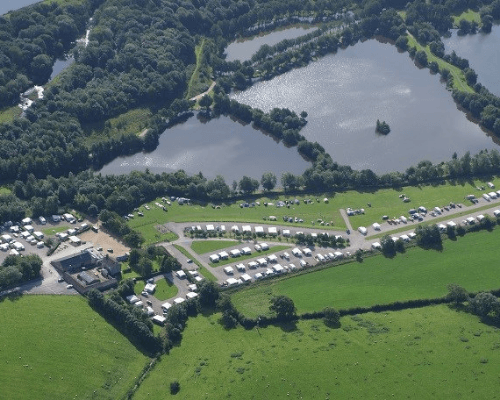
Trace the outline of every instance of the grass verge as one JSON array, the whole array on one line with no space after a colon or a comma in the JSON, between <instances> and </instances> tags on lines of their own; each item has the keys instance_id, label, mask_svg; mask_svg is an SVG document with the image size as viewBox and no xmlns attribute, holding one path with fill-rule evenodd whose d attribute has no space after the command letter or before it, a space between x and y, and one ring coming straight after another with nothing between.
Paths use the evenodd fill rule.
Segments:
<instances>
[{"instance_id":1,"label":"grass verge","mask_svg":"<svg viewBox=\"0 0 500 400\"><path fill-rule=\"evenodd\" d=\"M199 273L203 276L208 280L213 282L217 282L217 278L205 267L202 265L200 261L195 258L192 258L191 254L184 248L182 246L174 244L173 246L184 255L188 258L191 258L195 264L199 267Z\"/></svg>"},{"instance_id":2,"label":"grass verge","mask_svg":"<svg viewBox=\"0 0 500 400\"><path fill-rule=\"evenodd\" d=\"M235 258L231 257L225 260L221 260L216 263L208 263L212 267L217 267L229 264L235 263L239 263L245 260L266 255L271 254L287 249L291 247L291 245L275 245L270 247L267 251L254 252L248 255L243 255L239 257Z\"/></svg>"}]
</instances>

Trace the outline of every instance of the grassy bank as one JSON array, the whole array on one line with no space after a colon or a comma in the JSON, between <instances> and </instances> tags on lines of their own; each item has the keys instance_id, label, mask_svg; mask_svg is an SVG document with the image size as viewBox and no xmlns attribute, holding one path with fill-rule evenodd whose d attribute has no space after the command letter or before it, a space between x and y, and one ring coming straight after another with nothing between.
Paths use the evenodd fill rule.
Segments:
<instances>
[{"instance_id":1,"label":"grassy bank","mask_svg":"<svg viewBox=\"0 0 500 400\"><path fill-rule=\"evenodd\" d=\"M428 45L424 46L420 45L412 35L408 32L408 45L411 47L415 47L418 52L422 50L426 52L429 63L435 61L438 65L440 70L444 69L448 69L453 77L453 87L461 91L469 93L473 93L475 91L467 84L464 73L457 67L432 54Z\"/></svg>"},{"instance_id":2,"label":"grassy bank","mask_svg":"<svg viewBox=\"0 0 500 400\"><path fill-rule=\"evenodd\" d=\"M85 300L78 296L46 296L26 295L14 301L3 299L0 303L0 343L2 363L0 363L0 383L2 390L2 399L53 399L84 398L115 399L122 398L133 384L135 378L141 371L148 359L135 349L130 342L88 306Z\"/></svg>"},{"instance_id":3,"label":"grassy bank","mask_svg":"<svg viewBox=\"0 0 500 400\"><path fill-rule=\"evenodd\" d=\"M481 22L481 18L479 12L468 9L469 10L463 12L459 15L454 16L452 17L453 19L454 27L458 28L459 27L459 23L461 20L465 20L469 22L475 22L479 25Z\"/></svg>"},{"instance_id":4,"label":"grassy bank","mask_svg":"<svg viewBox=\"0 0 500 400\"><path fill-rule=\"evenodd\" d=\"M500 237L500 228L490 232L484 231L468 234L453 241L448 240L444 242L444 248L442 252L412 248L403 254L399 254L391 260L381 255L367 258L361 263L353 262L299 276L277 281L271 281L239 291L232 295L233 302L238 310L250 317L268 313L269 301L271 297L282 294L291 297L294 301L299 313L318 311L327 306L342 309L358 306L368 306L422 298L435 298L447 294L447 284L454 283L462 285L469 291L489 290L500 288L500 278L498 274L497 248Z\"/></svg>"},{"instance_id":5,"label":"grassy bank","mask_svg":"<svg viewBox=\"0 0 500 400\"><path fill-rule=\"evenodd\" d=\"M163 357L137 391L134 399L256 399L313 399L382 398L409 399L466 397L471 398L494 398L497 392L498 366L500 360L498 329L480 323L477 317L451 310L444 306L341 318L342 329L329 329L320 321L301 321L295 326L254 329L247 331L241 328L226 331L217 322L219 315L189 320L181 346L173 349L168 357ZM169 386L175 379L180 383L180 391L176 396L171 396Z\"/></svg>"}]
</instances>

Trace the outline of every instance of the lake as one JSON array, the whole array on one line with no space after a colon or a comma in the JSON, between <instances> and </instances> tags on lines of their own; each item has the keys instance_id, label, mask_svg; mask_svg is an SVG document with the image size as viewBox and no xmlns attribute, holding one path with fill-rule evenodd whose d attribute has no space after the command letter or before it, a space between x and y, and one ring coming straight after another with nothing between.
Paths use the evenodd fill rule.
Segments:
<instances>
[{"instance_id":1,"label":"lake","mask_svg":"<svg viewBox=\"0 0 500 400\"><path fill-rule=\"evenodd\" d=\"M186 122L166 130L160 137L158 146L152 153L140 153L126 157L120 157L105 166L99 171L103 174L125 174L135 170L145 171L147 169L154 173L171 172L181 169L192 175L201 171L206 178L212 178L221 174L229 185L235 180L239 181L244 175L260 180L264 172L273 172L277 177L279 182L282 172L290 172L301 175L311 164L303 159L298 153L296 148L286 148L282 143L278 143L270 137L248 125L243 125L226 117L221 117L204 123L197 118L193 117Z\"/></svg>"},{"instance_id":2,"label":"lake","mask_svg":"<svg viewBox=\"0 0 500 400\"><path fill-rule=\"evenodd\" d=\"M286 107L299 113L304 110L308 113L308 124L301 132L308 140L319 142L337 163L352 166L355 170L368 168L377 173L402 171L424 159L435 163L450 159L454 151L461 155L468 151L475 153L482 149L498 147L476 124L469 121L464 113L458 110L450 94L436 75L431 75L428 69L418 69L406 53L400 54L394 46L373 40L369 40L323 58L303 68L293 70L269 81L260 82L243 92L232 94L232 98L249 105L267 111L275 107ZM376 119L384 120L390 125L391 131L387 136L375 134Z\"/></svg>"},{"instance_id":3,"label":"lake","mask_svg":"<svg viewBox=\"0 0 500 400\"><path fill-rule=\"evenodd\" d=\"M266 44L272 46L286 39L293 39L304 35L313 31L318 28L312 27L308 28L300 27L294 27L276 31L260 36L256 36L250 40L246 39L239 41L232 42L226 49L226 61L233 61L238 60L242 62L248 60L259 50L262 45Z\"/></svg>"},{"instance_id":4,"label":"lake","mask_svg":"<svg viewBox=\"0 0 500 400\"><path fill-rule=\"evenodd\" d=\"M455 29L451 37L443 39L445 46L446 52L450 54L453 49L461 57L469 60L470 67L474 69L478 75L478 81L490 90L491 93L500 96L500 75L498 72L500 64L500 25L494 25L490 34L486 34L480 33L473 35L458 36Z\"/></svg>"},{"instance_id":5,"label":"lake","mask_svg":"<svg viewBox=\"0 0 500 400\"><path fill-rule=\"evenodd\" d=\"M52 73L49 80L50 80L54 79L57 75L69 66L74 62L74 60L73 56L69 56L61 59L56 59L54 63Z\"/></svg>"},{"instance_id":6,"label":"lake","mask_svg":"<svg viewBox=\"0 0 500 400\"><path fill-rule=\"evenodd\" d=\"M1 0L0 3L0 15L2 15L10 11L13 11L21 8L38 2L42 0Z\"/></svg>"}]
</instances>

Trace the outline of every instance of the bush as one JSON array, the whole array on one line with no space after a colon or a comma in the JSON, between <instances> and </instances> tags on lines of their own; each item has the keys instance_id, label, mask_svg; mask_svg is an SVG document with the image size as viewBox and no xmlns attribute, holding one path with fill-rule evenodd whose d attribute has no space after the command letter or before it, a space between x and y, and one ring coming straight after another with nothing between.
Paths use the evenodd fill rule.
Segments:
<instances>
[{"instance_id":1,"label":"bush","mask_svg":"<svg viewBox=\"0 0 500 400\"><path fill-rule=\"evenodd\" d=\"M178 381L174 381L170 383L170 393L173 395L177 394L180 390L180 383Z\"/></svg>"}]
</instances>

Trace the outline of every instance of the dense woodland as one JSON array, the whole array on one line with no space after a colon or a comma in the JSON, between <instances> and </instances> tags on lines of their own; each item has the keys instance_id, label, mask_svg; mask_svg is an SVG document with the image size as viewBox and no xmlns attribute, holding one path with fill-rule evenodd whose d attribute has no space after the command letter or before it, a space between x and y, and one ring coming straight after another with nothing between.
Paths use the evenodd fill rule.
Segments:
<instances>
[{"instance_id":1,"label":"dense woodland","mask_svg":"<svg viewBox=\"0 0 500 400\"><path fill-rule=\"evenodd\" d=\"M460 22L460 34L491 30L492 21L500 18L500 1L422 1L374 0L344 1L185 0L74 0L66 3L36 4L0 17L0 109L16 105L20 93L32 85L48 83L54 59L73 48L75 63L46 86L44 100L38 100L19 118L0 124L0 181L12 188L12 194L0 196L0 221L18 220L28 213L33 216L54 214L67 207L73 207L92 216L101 215L116 230L127 229L116 224L117 218L143 202L168 194L215 201L253 192L261 186L258 181L245 177L229 186L221 176L209 181L201 173L190 177L183 171L159 174L135 172L125 176L101 176L90 171L118 156L155 148L164 129L189 114L192 103L186 100L189 82L196 64L195 48L203 42L203 73L211 71L218 83L212 103L207 99L205 112L213 115L230 114L268 132L286 144L294 146L312 165L303 175L283 174L280 181L285 190L338 190L363 187L391 187L499 173L500 154L496 151L467 154L436 165L425 160L404 172L395 172L378 176L370 170L356 171L336 163L319 143L310 143L299 132L306 123L307 114L275 109L268 114L228 99L227 93L234 88L243 90L259 79L266 79L306 64L321 56L364 39L381 36L391 39L420 63L441 74L451 88L452 78L447 70L427 62L426 54L408 47L408 31L423 45L428 44L434 54L462 69L474 92L466 93L453 89L452 97L485 127L500 135L500 100L479 83L467 61L454 54L445 54L441 38L453 25L451 16L471 8L480 10L481 24ZM321 24L320 29L303 37L264 47L247 62L226 62L223 50L232 39L306 18ZM155 111L144 137L133 134L110 135L105 128L99 138L90 140L88 126L94 124L109 125L109 119L139 107L149 107ZM75 39L84 35L88 27L90 31L88 46L74 44ZM268 191L276 185L277 177L261 180L262 187ZM122 231L123 236L130 235L131 243L141 243L134 233Z\"/></svg>"}]
</instances>

